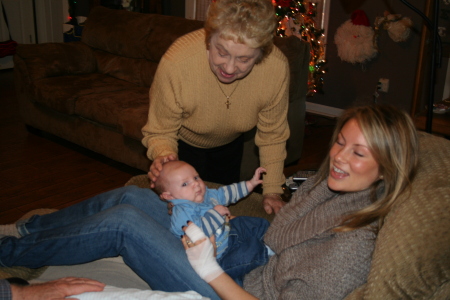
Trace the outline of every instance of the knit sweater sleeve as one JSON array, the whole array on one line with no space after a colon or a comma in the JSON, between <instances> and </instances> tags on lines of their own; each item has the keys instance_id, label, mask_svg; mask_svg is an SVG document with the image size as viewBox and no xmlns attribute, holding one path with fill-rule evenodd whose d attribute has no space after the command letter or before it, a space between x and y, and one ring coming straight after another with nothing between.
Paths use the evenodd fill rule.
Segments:
<instances>
[{"instance_id":1,"label":"knit sweater sleeve","mask_svg":"<svg viewBox=\"0 0 450 300\"><path fill-rule=\"evenodd\" d=\"M284 161L286 157L286 141L290 134L287 118L289 91L289 82L290 78L289 67L283 55L281 60L276 60L275 64L280 64L281 71L277 76L276 80L273 80L274 95L272 101L260 111L258 118L257 131L255 138L255 144L259 147L260 165L266 168L267 172L264 176L263 193L283 193L282 186L285 181L283 173ZM280 49L275 49L277 53ZM273 64L272 60L270 63Z\"/></svg>"},{"instance_id":2,"label":"knit sweater sleeve","mask_svg":"<svg viewBox=\"0 0 450 300\"><path fill-rule=\"evenodd\" d=\"M176 87L180 85L174 76L175 72L170 72L170 64L164 56L159 65L149 92L151 101L149 105L148 118L147 122L142 129L143 137L142 143L148 148L147 155L150 161L159 156L165 156L171 154L177 154L178 136L178 132L181 126L182 120L182 110L177 104L175 91Z\"/></svg>"}]
</instances>

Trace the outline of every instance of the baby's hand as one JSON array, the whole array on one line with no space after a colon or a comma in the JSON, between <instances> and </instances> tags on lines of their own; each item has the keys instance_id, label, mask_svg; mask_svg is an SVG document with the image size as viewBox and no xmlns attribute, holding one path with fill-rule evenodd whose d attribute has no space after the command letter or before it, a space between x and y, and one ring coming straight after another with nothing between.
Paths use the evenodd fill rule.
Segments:
<instances>
[{"instance_id":1,"label":"baby's hand","mask_svg":"<svg viewBox=\"0 0 450 300\"><path fill-rule=\"evenodd\" d=\"M265 173L266 171L266 169L262 167L260 167L255 170L255 173L252 179L246 182L247 183L247 187L249 192L253 191L254 188L258 185L264 182L263 181L261 178L261 174Z\"/></svg>"},{"instance_id":2,"label":"baby's hand","mask_svg":"<svg viewBox=\"0 0 450 300\"><path fill-rule=\"evenodd\" d=\"M230 212L228 208L222 205L217 205L214 207L214 211L215 210L222 216L228 215L229 217L230 213Z\"/></svg>"}]
</instances>

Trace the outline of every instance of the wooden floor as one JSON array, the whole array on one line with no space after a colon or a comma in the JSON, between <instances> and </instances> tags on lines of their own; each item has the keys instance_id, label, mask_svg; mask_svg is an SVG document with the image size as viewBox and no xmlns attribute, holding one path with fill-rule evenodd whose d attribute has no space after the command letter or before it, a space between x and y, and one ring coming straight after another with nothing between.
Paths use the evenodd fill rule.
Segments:
<instances>
[{"instance_id":1,"label":"wooden floor","mask_svg":"<svg viewBox=\"0 0 450 300\"><path fill-rule=\"evenodd\" d=\"M0 225L14 222L25 213L35 208L55 208L60 209L78 202L100 193L122 186L131 177L142 172L108 160L103 157L82 150L70 144L29 133L21 119L15 99L13 76L13 70L0 70L0 221ZM302 157L298 164L285 168L285 175L290 176L298 170L313 170L317 168L326 154L335 120L319 116L307 115L308 124L306 128L304 146Z\"/></svg>"}]
</instances>

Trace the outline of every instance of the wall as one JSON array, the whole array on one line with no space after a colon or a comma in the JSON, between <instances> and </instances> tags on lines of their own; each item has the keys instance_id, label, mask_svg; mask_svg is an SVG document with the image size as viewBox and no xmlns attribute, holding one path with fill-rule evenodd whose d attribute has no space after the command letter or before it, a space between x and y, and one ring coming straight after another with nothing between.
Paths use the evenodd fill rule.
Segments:
<instances>
[{"instance_id":1,"label":"wall","mask_svg":"<svg viewBox=\"0 0 450 300\"><path fill-rule=\"evenodd\" d=\"M5 9L5 13L7 17L9 26L7 26L3 16L3 11L0 5L0 41L4 41L9 40L9 33L12 39L19 43L27 44L31 43L35 43L35 36L32 3L26 0L0 0ZM0 59L0 69L6 69L13 68L13 56L7 56Z\"/></svg>"},{"instance_id":2,"label":"wall","mask_svg":"<svg viewBox=\"0 0 450 300\"><path fill-rule=\"evenodd\" d=\"M389 78L389 93L380 93L377 103L390 103L400 108L410 111L412 103L422 27L422 19L413 11L398 0L375 0L359 1L330 0L330 13L328 29L327 50L327 57L328 73L324 75L324 94L318 94L307 99L308 102L340 109L344 109L356 103L372 102L377 83L380 78ZM350 18L351 12L355 9L361 9L365 11L372 25L377 16L383 16L384 10L410 17L414 24L414 28L409 39L402 43L396 43L388 37L387 33L384 29L378 38L379 53L377 57L364 65L358 64L353 65L349 63L341 61L337 54L337 49L334 43L334 35L338 27ZM410 0L409 2L423 12L426 0ZM352 2L353 7L346 6L344 2ZM355 5L358 1L361 5Z\"/></svg>"}]
</instances>

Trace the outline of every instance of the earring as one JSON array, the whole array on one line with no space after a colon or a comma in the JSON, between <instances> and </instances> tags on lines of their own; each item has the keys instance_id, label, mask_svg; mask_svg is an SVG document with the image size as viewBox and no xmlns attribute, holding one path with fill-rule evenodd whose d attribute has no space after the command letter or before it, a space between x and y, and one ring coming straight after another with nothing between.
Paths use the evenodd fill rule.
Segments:
<instances>
[{"instance_id":1,"label":"earring","mask_svg":"<svg viewBox=\"0 0 450 300\"><path fill-rule=\"evenodd\" d=\"M379 176L380 180L383 180L385 178L383 177L385 176L381 175Z\"/></svg>"}]
</instances>

